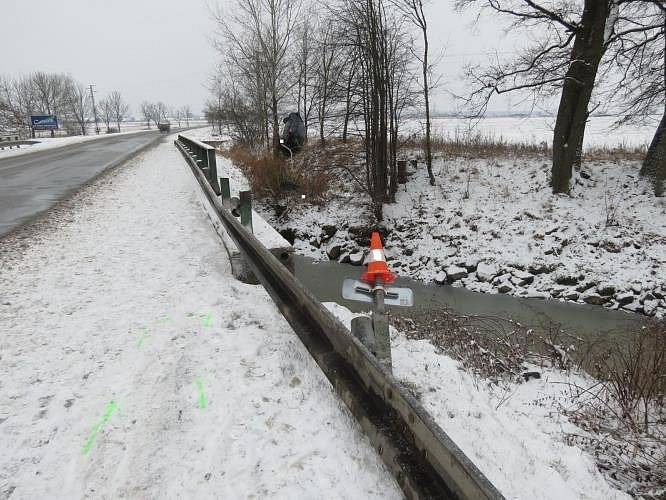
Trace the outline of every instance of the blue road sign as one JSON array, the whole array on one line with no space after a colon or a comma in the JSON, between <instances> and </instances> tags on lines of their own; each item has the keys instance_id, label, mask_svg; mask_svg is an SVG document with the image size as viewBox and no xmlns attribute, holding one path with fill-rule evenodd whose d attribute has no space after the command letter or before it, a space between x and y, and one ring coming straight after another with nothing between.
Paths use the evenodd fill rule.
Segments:
<instances>
[{"instance_id":1,"label":"blue road sign","mask_svg":"<svg viewBox=\"0 0 666 500\"><path fill-rule=\"evenodd\" d=\"M40 130L53 130L58 129L58 123L56 115L32 115L31 120L32 128L37 131Z\"/></svg>"}]
</instances>

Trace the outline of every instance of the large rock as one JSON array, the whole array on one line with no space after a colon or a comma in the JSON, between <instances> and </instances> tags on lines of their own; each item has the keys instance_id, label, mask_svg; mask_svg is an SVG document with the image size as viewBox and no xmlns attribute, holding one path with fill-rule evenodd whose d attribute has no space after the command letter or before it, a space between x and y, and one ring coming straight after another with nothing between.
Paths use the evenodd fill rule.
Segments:
<instances>
[{"instance_id":1,"label":"large rock","mask_svg":"<svg viewBox=\"0 0 666 500\"><path fill-rule=\"evenodd\" d=\"M609 297L600 295L596 293L592 292L587 292L582 295L581 298L586 303L594 305L602 305L608 301Z\"/></svg>"},{"instance_id":2,"label":"large rock","mask_svg":"<svg viewBox=\"0 0 666 500\"><path fill-rule=\"evenodd\" d=\"M458 266L451 266L445 269L446 275L447 273L449 283L451 283L466 277L468 276L467 270Z\"/></svg>"},{"instance_id":3,"label":"large rock","mask_svg":"<svg viewBox=\"0 0 666 500\"><path fill-rule=\"evenodd\" d=\"M597 284L596 290L599 295L604 296L611 296L615 294L616 292L616 288L614 285L607 283L602 283L598 285Z\"/></svg>"},{"instance_id":4,"label":"large rock","mask_svg":"<svg viewBox=\"0 0 666 500\"><path fill-rule=\"evenodd\" d=\"M330 260L336 260L340 257L342 248L340 244L334 243L328 246L326 251L327 255Z\"/></svg>"},{"instance_id":5,"label":"large rock","mask_svg":"<svg viewBox=\"0 0 666 500\"><path fill-rule=\"evenodd\" d=\"M441 271L440 272L436 274L433 281L439 285L442 285L448 282L447 272Z\"/></svg>"},{"instance_id":6,"label":"large rock","mask_svg":"<svg viewBox=\"0 0 666 500\"><path fill-rule=\"evenodd\" d=\"M619 293L614 296L615 300L622 306L629 304L634 301L635 297L633 293L631 292L622 292L624 293Z\"/></svg>"},{"instance_id":7,"label":"large rock","mask_svg":"<svg viewBox=\"0 0 666 500\"><path fill-rule=\"evenodd\" d=\"M499 271L498 267L495 265L490 263L480 262L477 267L476 271L478 280L484 282L490 282L498 275Z\"/></svg>"},{"instance_id":8,"label":"large rock","mask_svg":"<svg viewBox=\"0 0 666 500\"><path fill-rule=\"evenodd\" d=\"M364 259L364 255L365 256L363 251L356 251L358 252L351 253L349 256L350 262L352 265L359 266L363 263Z\"/></svg>"},{"instance_id":9,"label":"large rock","mask_svg":"<svg viewBox=\"0 0 666 500\"><path fill-rule=\"evenodd\" d=\"M659 305L660 301L658 300L645 300L643 303L643 310L645 314L649 316L653 316L655 314L656 310Z\"/></svg>"},{"instance_id":10,"label":"large rock","mask_svg":"<svg viewBox=\"0 0 666 500\"><path fill-rule=\"evenodd\" d=\"M327 240L333 237L337 232L337 227L332 225L323 225L321 229L322 231L322 240Z\"/></svg>"},{"instance_id":11,"label":"large rock","mask_svg":"<svg viewBox=\"0 0 666 500\"><path fill-rule=\"evenodd\" d=\"M511 274L513 275L512 282L518 286L525 286L533 283L534 279L534 275L528 272L518 270L514 270Z\"/></svg>"},{"instance_id":12,"label":"large rock","mask_svg":"<svg viewBox=\"0 0 666 500\"><path fill-rule=\"evenodd\" d=\"M622 308L629 311L637 313L642 313L643 311L643 306L637 301L633 301L633 302L623 305Z\"/></svg>"},{"instance_id":13,"label":"large rock","mask_svg":"<svg viewBox=\"0 0 666 500\"><path fill-rule=\"evenodd\" d=\"M579 284L579 277L571 274L561 273L563 274L558 274L555 278L555 282L560 285L573 286Z\"/></svg>"}]
</instances>

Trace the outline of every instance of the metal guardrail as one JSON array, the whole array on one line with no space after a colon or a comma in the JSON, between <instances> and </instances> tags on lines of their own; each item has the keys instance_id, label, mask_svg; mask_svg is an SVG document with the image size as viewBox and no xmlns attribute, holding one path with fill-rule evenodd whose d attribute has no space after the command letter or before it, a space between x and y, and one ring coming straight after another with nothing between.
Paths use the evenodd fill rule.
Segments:
<instances>
[{"instance_id":1,"label":"metal guardrail","mask_svg":"<svg viewBox=\"0 0 666 500\"><path fill-rule=\"evenodd\" d=\"M21 139L20 135L14 134L9 135L0 135L0 150L4 150L6 148L12 149L14 147L18 148L22 145L31 145L37 143L38 141L31 140L27 139Z\"/></svg>"},{"instance_id":2,"label":"metal guardrail","mask_svg":"<svg viewBox=\"0 0 666 500\"><path fill-rule=\"evenodd\" d=\"M505 498L498 491L437 424L416 399L410 395L361 343L249 232L245 230L238 221L221 203L216 181L211 184L205 169L211 170L209 150L200 143L179 135L175 144L184 156L207 199L257 277L352 413L407 497L411 499L434 498L489 499L497 500Z\"/></svg>"}]
</instances>

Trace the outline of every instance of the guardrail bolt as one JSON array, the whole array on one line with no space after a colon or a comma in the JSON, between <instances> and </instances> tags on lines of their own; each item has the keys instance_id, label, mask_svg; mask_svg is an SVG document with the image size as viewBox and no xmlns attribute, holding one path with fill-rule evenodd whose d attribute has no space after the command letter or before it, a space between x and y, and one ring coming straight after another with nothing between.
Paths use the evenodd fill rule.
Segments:
<instances>
[{"instance_id":1,"label":"guardrail bolt","mask_svg":"<svg viewBox=\"0 0 666 500\"><path fill-rule=\"evenodd\" d=\"M252 198L251 191L240 191L240 205L239 209L240 213L240 221L242 226L243 226L251 232L253 232L252 221Z\"/></svg>"}]
</instances>

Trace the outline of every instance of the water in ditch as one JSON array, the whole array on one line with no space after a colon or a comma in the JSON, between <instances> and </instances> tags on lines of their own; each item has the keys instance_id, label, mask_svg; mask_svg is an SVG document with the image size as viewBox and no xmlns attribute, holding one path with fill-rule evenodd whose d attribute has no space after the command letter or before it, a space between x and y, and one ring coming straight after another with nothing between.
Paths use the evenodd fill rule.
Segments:
<instances>
[{"instance_id":1,"label":"water in ditch","mask_svg":"<svg viewBox=\"0 0 666 500\"><path fill-rule=\"evenodd\" d=\"M626 341L626 333L637 329L644 320L644 316L611 310L598 306L570 303L553 300L526 299L502 294L489 294L474 292L462 288L445 285L428 284L407 278L398 277L395 286L412 288L414 295L414 306L411 311L395 311L401 312L426 315L434 309L445 309L464 315L492 316L513 320L538 331L550 324L559 325L564 331L585 338L594 338L600 334L605 334L607 340L617 339L618 342ZM369 304L344 300L341 295L342 283L345 278L354 278L358 280L364 268L335 262L321 262L302 256L295 256L294 263L296 277L322 302L336 302L356 312L367 311Z\"/></svg>"}]
</instances>

